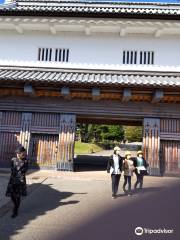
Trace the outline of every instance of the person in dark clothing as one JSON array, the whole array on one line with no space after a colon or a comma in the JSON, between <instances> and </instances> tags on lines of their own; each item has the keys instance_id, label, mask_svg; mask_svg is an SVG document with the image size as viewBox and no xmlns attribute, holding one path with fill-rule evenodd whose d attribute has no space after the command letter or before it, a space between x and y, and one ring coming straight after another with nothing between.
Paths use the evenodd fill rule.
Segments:
<instances>
[{"instance_id":1,"label":"person in dark clothing","mask_svg":"<svg viewBox=\"0 0 180 240\"><path fill-rule=\"evenodd\" d=\"M140 189L144 188L143 187L143 181L144 175L148 175L147 170L148 165L146 161L143 157L143 153L142 151L138 151L137 154L137 159L136 157L134 161L135 171L136 177L137 179L135 183L134 188L136 191L138 184L140 185Z\"/></svg>"},{"instance_id":2,"label":"person in dark clothing","mask_svg":"<svg viewBox=\"0 0 180 240\"><path fill-rule=\"evenodd\" d=\"M111 173L112 187L112 198L114 199L116 196L118 190L119 184L120 179L122 170L122 157L120 155L120 149L119 147L115 147L114 149L114 153L110 158L108 161L107 166L107 172L110 173Z\"/></svg>"},{"instance_id":3,"label":"person in dark clothing","mask_svg":"<svg viewBox=\"0 0 180 240\"><path fill-rule=\"evenodd\" d=\"M18 211L20 204L21 198L22 196L26 196L27 194L26 178L25 175L28 169L28 162L26 156L26 151L24 147L20 147L16 150L16 154L17 156L11 159L11 173L9 182L7 187L6 194L7 197L10 197L14 205L13 211L12 218L16 217L18 215Z\"/></svg>"}]
</instances>

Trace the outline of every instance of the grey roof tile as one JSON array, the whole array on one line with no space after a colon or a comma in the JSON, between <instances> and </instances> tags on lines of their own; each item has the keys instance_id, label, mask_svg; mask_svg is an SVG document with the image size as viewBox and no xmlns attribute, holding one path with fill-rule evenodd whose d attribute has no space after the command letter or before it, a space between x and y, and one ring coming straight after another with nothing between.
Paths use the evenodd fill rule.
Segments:
<instances>
[{"instance_id":1,"label":"grey roof tile","mask_svg":"<svg viewBox=\"0 0 180 240\"><path fill-rule=\"evenodd\" d=\"M104 71L104 72L96 70L93 71L72 69L56 69L58 70L52 69L53 70L43 68L41 69L36 69L32 68L31 70L24 68L19 69L14 67L5 68L1 67L0 70L0 81L17 82L24 82L28 81L37 82L57 83L76 84L87 85L85 84L102 85L114 85L119 86L123 85L134 86L151 86L158 87L162 86L166 87L170 86L175 87L180 87L180 74L173 75L173 73L155 73L157 72L151 73L145 72L125 73L121 71L110 72Z\"/></svg>"},{"instance_id":2,"label":"grey roof tile","mask_svg":"<svg viewBox=\"0 0 180 240\"><path fill-rule=\"evenodd\" d=\"M148 16L153 15L157 15L162 16L160 15L173 16L180 16L180 4L170 3L149 3L143 2L145 3L131 2L111 2L109 3L101 1L65 1L67 0L62 1L58 0L51 1L37 0L39 1L33 0L16 0L16 5L9 7L0 7L0 15L4 13L13 13L24 12L37 14L43 12L47 14L54 13L67 13L71 18L71 13L84 14L85 17L87 13L88 14L108 14L109 16L114 15L120 16L125 14L134 15L146 15Z\"/></svg>"}]
</instances>

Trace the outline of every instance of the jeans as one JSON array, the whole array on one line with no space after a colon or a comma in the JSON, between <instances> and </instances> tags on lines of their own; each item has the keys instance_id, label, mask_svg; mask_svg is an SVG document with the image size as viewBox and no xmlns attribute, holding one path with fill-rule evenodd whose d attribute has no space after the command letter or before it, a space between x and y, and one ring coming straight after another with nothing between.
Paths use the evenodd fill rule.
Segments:
<instances>
[{"instance_id":1,"label":"jeans","mask_svg":"<svg viewBox=\"0 0 180 240\"><path fill-rule=\"evenodd\" d=\"M125 193L126 191L126 189L125 189L127 182L128 184L128 193L132 192L131 191L131 176L128 176L124 175L124 180L123 189Z\"/></svg>"},{"instance_id":2,"label":"jeans","mask_svg":"<svg viewBox=\"0 0 180 240\"><path fill-rule=\"evenodd\" d=\"M144 176L140 174L136 173L136 177L137 179L135 183L134 188L136 189L138 184L140 184L140 189L142 189L143 185L143 178Z\"/></svg>"}]
</instances>

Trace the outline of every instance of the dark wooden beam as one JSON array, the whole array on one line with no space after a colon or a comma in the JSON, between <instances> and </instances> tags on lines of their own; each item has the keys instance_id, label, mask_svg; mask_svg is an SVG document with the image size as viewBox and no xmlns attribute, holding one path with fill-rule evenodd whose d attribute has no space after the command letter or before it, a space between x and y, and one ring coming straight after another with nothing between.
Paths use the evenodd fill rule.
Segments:
<instances>
[{"instance_id":1,"label":"dark wooden beam","mask_svg":"<svg viewBox=\"0 0 180 240\"><path fill-rule=\"evenodd\" d=\"M130 101L132 97L132 93L130 89L124 89L123 92L122 102L126 102Z\"/></svg>"},{"instance_id":2,"label":"dark wooden beam","mask_svg":"<svg viewBox=\"0 0 180 240\"><path fill-rule=\"evenodd\" d=\"M180 119L180 104L176 103L177 104L171 103L160 103L156 105L151 104L147 102L140 102L136 103L131 101L127 103L123 103L118 100L110 101L109 100L93 101L90 99L73 99L73 101L68 101L62 98L41 97L41 99L35 98L30 97L27 102L27 97L22 97L10 96L5 98L1 97L0 100L0 111L10 111L33 112L52 112L57 113L61 112L66 113L80 114L80 115L84 114L102 116L109 115L107 116L122 117L126 116L128 118L132 117L135 118L153 117L164 118L175 118Z\"/></svg>"},{"instance_id":3,"label":"dark wooden beam","mask_svg":"<svg viewBox=\"0 0 180 240\"><path fill-rule=\"evenodd\" d=\"M151 102L151 103L155 104L153 103L158 103L159 102L163 99L164 95L164 91L162 90L157 90L159 89L155 90L154 95Z\"/></svg>"},{"instance_id":4,"label":"dark wooden beam","mask_svg":"<svg viewBox=\"0 0 180 240\"><path fill-rule=\"evenodd\" d=\"M104 124L113 125L111 124L117 125L115 124L120 125L137 126L142 126L142 120L138 119L125 119L119 118L119 119L110 118L107 116L106 116L99 118L96 116L89 117L89 116L84 117L86 116L81 117L79 114L77 117L77 123L81 123L96 124Z\"/></svg>"},{"instance_id":5,"label":"dark wooden beam","mask_svg":"<svg viewBox=\"0 0 180 240\"><path fill-rule=\"evenodd\" d=\"M92 88L92 99L96 101L100 99L100 89L98 88Z\"/></svg>"}]
</instances>

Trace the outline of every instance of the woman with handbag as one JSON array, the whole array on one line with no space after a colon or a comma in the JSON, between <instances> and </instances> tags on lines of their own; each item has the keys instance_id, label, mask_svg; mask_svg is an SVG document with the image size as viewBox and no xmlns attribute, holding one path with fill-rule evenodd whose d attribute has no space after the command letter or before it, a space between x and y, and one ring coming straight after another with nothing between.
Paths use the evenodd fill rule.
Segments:
<instances>
[{"instance_id":1,"label":"woman with handbag","mask_svg":"<svg viewBox=\"0 0 180 240\"><path fill-rule=\"evenodd\" d=\"M131 158L131 154L128 150L126 153L125 151L125 159L123 163L124 176L124 180L123 189L124 193L128 195L129 196L133 195L132 194L131 187L131 178L133 175L134 168L134 164ZM126 190L126 186L128 182L128 190Z\"/></svg>"},{"instance_id":2,"label":"woman with handbag","mask_svg":"<svg viewBox=\"0 0 180 240\"><path fill-rule=\"evenodd\" d=\"M12 158L11 161L11 173L9 182L7 188L6 195L7 197L11 197L12 203L13 201L14 207L12 217L13 218L17 216L18 214L18 210L20 205L21 197L27 195L26 179L25 175L28 169L28 162L26 156L26 151L24 147L19 147L16 151L16 157Z\"/></svg>"},{"instance_id":3,"label":"woman with handbag","mask_svg":"<svg viewBox=\"0 0 180 240\"><path fill-rule=\"evenodd\" d=\"M144 188L143 187L143 179L145 175L148 175L147 169L148 165L146 161L143 156L143 152L142 151L138 151L137 154L137 156L134 162L135 170L136 177L137 179L135 183L134 188L136 191L138 184L140 185L140 189Z\"/></svg>"}]
</instances>

